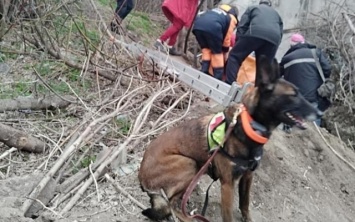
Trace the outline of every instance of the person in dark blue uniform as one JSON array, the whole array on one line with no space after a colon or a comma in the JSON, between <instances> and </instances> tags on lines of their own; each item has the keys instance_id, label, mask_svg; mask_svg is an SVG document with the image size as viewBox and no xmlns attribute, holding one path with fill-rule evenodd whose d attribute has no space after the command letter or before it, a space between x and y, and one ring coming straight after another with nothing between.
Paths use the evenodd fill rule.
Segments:
<instances>
[{"instance_id":1,"label":"person in dark blue uniform","mask_svg":"<svg viewBox=\"0 0 355 222\"><path fill-rule=\"evenodd\" d=\"M312 50L316 50L316 55L325 78L329 78L331 73L331 65L325 54L323 53L321 49L312 44L305 42L304 37L300 34L296 33L291 36L291 45L290 49L286 52L282 59L280 63L280 75L284 77L284 79L294 84L298 88L300 93L311 103L316 107L322 111L325 111L322 105L326 102L323 98L318 95L317 90L322 84L323 82L316 64L315 58L313 57ZM287 125L284 125L284 129L287 133L291 132L291 127ZM320 118L314 122L320 127L321 122Z\"/></svg>"},{"instance_id":2,"label":"person in dark blue uniform","mask_svg":"<svg viewBox=\"0 0 355 222\"><path fill-rule=\"evenodd\" d=\"M213 75L217 79L221 80L224 72L224 66L226 59L226 54L229 50L231 42L231 37L238 21L237 19L238 15L238 10L236 7L224 4L216 8L203 12L196 17L192 31L196 38L196 39L202 50L202 54L201 71L207 74ZM209 73L209 68L211 64L213 73Z\"/></svg>"},{"instance_id":3,"label":"person in dark blue uniform","mask_svg":"<svg viewBox=\"0 0 355 222\"><path fill-rule=\"evenodd\" d=\"M123 19L124 20L134 7L134 0L117 0L117 6L115 10L115 22L111 22L111 31L117 31L118 27L119 23L120 25Z\"/></svg>"},{"instance_id":4,"label":"person in dark blue uniform","mask_svg":"<svg viewBox=\"0 0 355 222\"><path fill-rule=\"evenodd\" d=\"M226 83L231 84L236 80L236 76L243 61L251 52L255 51L256 61L257 64L261 55L266 56L271 62L275 55L283 35L283 22L280 16L276 10L272 8L271 0L261 0L258 5L248 7L242 16L237 27L237 34L238 38L235 45L230 52L227 62L226 71ZM259 78L256 75L256 85L258 85Z\"/></svg>"}]
</instances>

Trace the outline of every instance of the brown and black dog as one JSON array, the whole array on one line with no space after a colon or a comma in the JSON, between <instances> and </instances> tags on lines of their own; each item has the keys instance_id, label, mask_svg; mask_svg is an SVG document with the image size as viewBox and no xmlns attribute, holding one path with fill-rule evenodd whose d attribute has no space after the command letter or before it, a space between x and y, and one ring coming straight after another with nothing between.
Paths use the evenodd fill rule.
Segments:
<instances>
[{"instance_id":1,"label":"brown and black dog","mask_svg":"<svg viewBox=\"0 0 355 222\"><path fill-rule=\"evenodd\" d=\"M258 85L243 96L242 103L253 120L249 123L243 123L240 116L231 134L222 148L215 157L212 163L213 169L208 173L221 181L221 214L224 222L230 222L234 221L233 215L234 189L235 182L239 180L239 208L245 221L252 221L249 211L249 199L253 173L261 157L263 143L254 139L246 131L243 124L253 126L254 132L266 139L270 137L273 130L281 123L303 127L303 120L314 121L322 113L303 98L295 86L279 77L279 66L275 59L271 64L263 57L257 62L257 76L260 80ZM153 220L161 220L171 216L171 210L183 221L192 221L183 216L181 212L171 208L177 200L181 198L193 178L209 157L209 149L207 135L207 129L213 115L207 116L187 121L167 131L152 141L146 150L141 164L138 177L143 191L147 192L150 198L151 207L141 213ZM226 108L224 112L226 125L229 125L237 106L235 104ZM169 201L162 196L161 189L164 191Z\"/></svg>"}]
</instances>

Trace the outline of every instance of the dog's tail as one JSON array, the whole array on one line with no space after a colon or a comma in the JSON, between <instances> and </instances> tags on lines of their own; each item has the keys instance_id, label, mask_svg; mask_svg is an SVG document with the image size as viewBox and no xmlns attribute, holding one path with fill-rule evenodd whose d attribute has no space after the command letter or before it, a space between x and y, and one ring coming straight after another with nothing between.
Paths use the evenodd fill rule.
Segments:
<instances>
[{"instance_id":1,"label":"dog's tail","mask_svg":"<svg viewBox=\"0 0 355 222\"><path fill-rule=\"evenodd\" d=\"M142 214L147 217L151 219L156 221L161 220L168 218L171 214L171 211L169 203L161 194L155 194L157 193L153 194L148 194L150 198L151 208L146 209L142 211Z\"/></svg>"}]
</instances>

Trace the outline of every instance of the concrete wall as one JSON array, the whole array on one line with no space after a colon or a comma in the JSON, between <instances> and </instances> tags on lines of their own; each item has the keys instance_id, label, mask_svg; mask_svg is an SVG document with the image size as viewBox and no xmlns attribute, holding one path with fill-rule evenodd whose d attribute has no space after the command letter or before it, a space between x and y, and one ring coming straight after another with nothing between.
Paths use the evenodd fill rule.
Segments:
<instances>
[{"instance_id":1,"label":"concrete wall","mask_svg":"<svg viewBox=\"0 0 355 222\"><path fill-rule=\"evenodd\" d=\"M343 4L345 3L351 8L355 9L355 0L331 0L333 1L325 0L272 0L273 6L279 13L283 20L284 24L284 29L288 29L297 28L300 21L308 20L308 19L312 18L312 14L320 14L321 11L329 7L333 7L338 8L337 4L328 4L332 2ZM251 5L255 5L259 4L259 0L222 0L223 4L224 3L232 4L237 6L240 12L240 16L244 12L247 7ZM289 40L291 34L285 34L276 56L277 59L281 59L281 58L289 47Z\"/></svg>"}]
</instances>

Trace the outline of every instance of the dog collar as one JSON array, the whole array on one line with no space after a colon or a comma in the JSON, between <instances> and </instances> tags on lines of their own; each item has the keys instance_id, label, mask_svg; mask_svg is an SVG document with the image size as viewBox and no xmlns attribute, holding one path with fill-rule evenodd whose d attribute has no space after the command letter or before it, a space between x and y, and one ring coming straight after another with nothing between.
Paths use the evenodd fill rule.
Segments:
<instances>
[{"instance_id":1,"label":"dog collar","mask_svg":"<svg viewBox=\"0 0 355 222\"><path fill-rule=\"evenodd\" d=\"M252 122L254 121L250 115L247 111L245 107L243 107L243 109L241 113L241 117L242 127L247 136L254 141L261 144L266 144L268 140L268 138L264 137L256 132L252 126Z\"/></svg>"}]
</instances>

